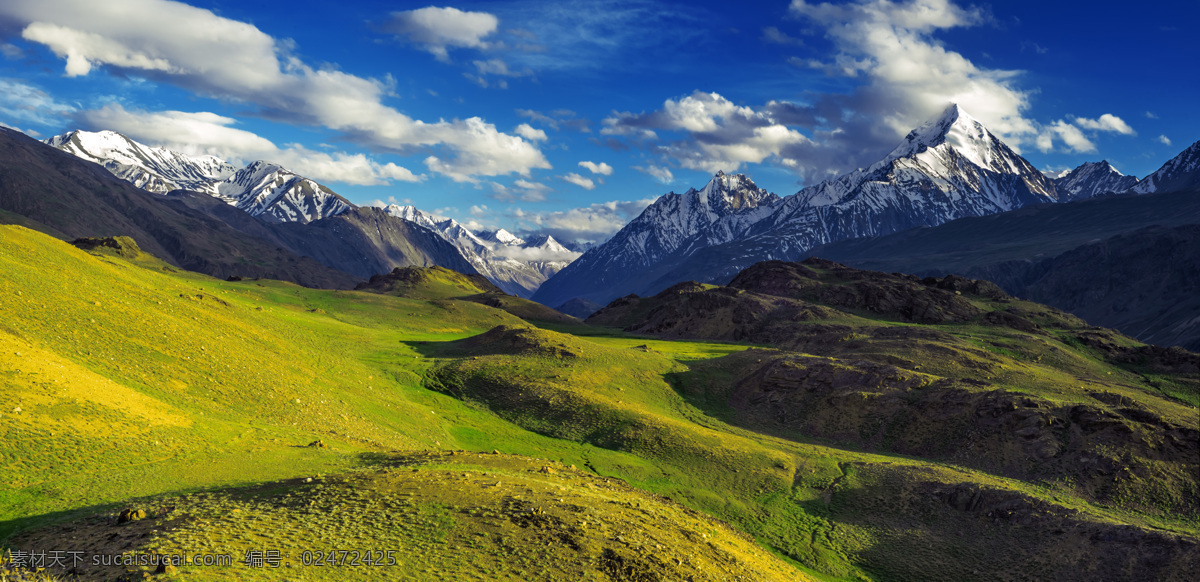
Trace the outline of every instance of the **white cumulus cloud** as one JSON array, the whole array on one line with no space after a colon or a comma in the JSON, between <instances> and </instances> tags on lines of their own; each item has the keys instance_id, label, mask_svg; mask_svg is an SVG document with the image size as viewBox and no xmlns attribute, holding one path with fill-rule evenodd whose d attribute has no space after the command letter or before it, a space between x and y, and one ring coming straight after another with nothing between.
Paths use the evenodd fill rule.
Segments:
<instances>
[{"instance_id":1,"label":"white cumulus cloud","mask_svg":"<svg viewBox=\"0 0 1200 582\"><path fill-rule=\"evenodd\" d=\"M209 96L250 104L253 112L277 120L328 128L361 145L405 155L432 149L425 166L456 181L478 181L478 176L527 175L535 168L551 168L538 147L519 136L503 133L479 117L428 122L417 120L383 103L391 93L391 81L360 77L330 67L316 68L291 55L288 43L278 41L252 25L219 16L210 11L167 0L127 0L120 2L97 2L90 0L7 0L0 4L0 20L15 21L28 39L45 45L65 59L67 75L82 75L102 65L171 84ZM474 46L492 25L489 18L450 9L437 9L403 21L427 28L423 42L441 46ZM468 15L458 25L459 14Z\"/></svg>"},{"instance_id":2,"label":"white cumulus cloud","mask_svg":"<svg viewBox=\"0 0 1200 582\"><path fill-rule=\"evenodd\" d=\"M807 128L810 141L794 140L779 151L778 162L801 173L808 182L871 164L899 142L909 131L939 113L950 103L957 103L1015 148L1038 136L1038 124L1025 117L1031 93L1018 87L1021 71L989 69L946 47L936 35L945 30L977 26L987 21L983 10L962 7L948 0L860 0L834 4L792 0L788 11L804 25L807 34L822 35L832 43L836 53L823 60L795 57L789 60L801 68L823 70L826 74L848 78L856 85L850 92L812 93L803 104L773 102L762 108L783 125ZM780 136L760 135L758 148L772 147Z\"/></svg>"},{"instance_id":3,"label":"white cumulus cloud","mask_svg":"<svg viewBox=\"0 0 1200 582\"><path fill-rule=\"evenodd\" d=\"M1053 150L1053 143L1055 139L1062 141L1069 150L1078 153L1091 153L1098 151L1096 147L1078 127L1062 120L1058 120L1045 128L1036 138L1035 145L1040 151L1047 152Z\"/></svg>"},{"instance_id":4,"label":"white cumulus cloud","mask_svg":"<svg viewBox=\"0 0 1200 582\"><path fill-rule=\"evenodd\" d=\"M580 161L578 165L590 171L591 173L606 176L613 174L613 167L603 162L597 164L591 161Z\"/></svg>"},{"instance_id":5,"label":"white cumulus cloud","mask_svg":"<svg viewBox=\"0 0 1200 582\"><path fill-rule=\"evenodd\" d=\"M445 61L449 60L448 47L486 49L489 43L484 39L497 31L499 18L490 13L464 11L451 7L438 7L430 6L415 10L393 12L390 19L382 26L383 30L406 38L422 47L439 59Z\"/></svg>"},{"instance_id":6,"label":"white cumulus cloud","mask_svg":"<svg viewBox=\"0 0 1200 582\"><path fill-rule=\"evenodd\" d=\"M1173 145L1171 141L1168 137L1164 135L1160 135L1156 140L1163 144L1168 146Z\"/></svg>"},{"instance_id":7,"label":"white cumulus cloud","mask_svg":"<svg viewBox=\"0 0 1200 582\"><path fill-rule=\"evenodd\" d=\"M1136 133L1127 123L1117 116L1110 114L1103 114L1097 119L1075 118L1073 122L1081 128L1099 131L1113 132L1128 135L1136 135Z\"/></svg>"},{"instance_id":8,"label":"white cumulus cloud","mask_svg":"<svg viewBox=\"0 0 1200 582\"><path fill-rule=\"evenodd\" d=\"M678 99L667 99L660 110L642 114L620 113L605 119L603 133L614 135L629 135L652 130L682 131L688 136L662 147L662 151L684 168L713 172L720 170L734 171L746 163L759 163L770 157L781 158L785 147L806 143L810 140L802 134L780 123L767 111L757 111L749 107L736 105L719 94L697 91L692 94Z\"/></svg>"}]
</instances>

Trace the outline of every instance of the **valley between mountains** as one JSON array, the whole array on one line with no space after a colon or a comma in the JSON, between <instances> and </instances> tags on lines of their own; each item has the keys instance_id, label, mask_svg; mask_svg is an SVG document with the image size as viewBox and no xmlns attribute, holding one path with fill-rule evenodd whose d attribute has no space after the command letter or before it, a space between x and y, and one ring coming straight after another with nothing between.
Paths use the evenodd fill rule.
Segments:
<instances>
[{"instance_id":1,"label":"valley between mountains","mask_svg":"<svg viewBox=\"0 0 1200 582\"><path fill-rule=\"evenodd\" d=\"M268 162L233 165L138 144L112 132L73 132L43 142L0 128L0 443L0 580L367 580L1192 580L1200 559L1200 357L1195 348L1197 143L1141 181L1098 161L1058 177L1040 173L958 106L950 106L871 166L781 198L743 176L719 173L701 189L663 195L609 240L591 248L500 231L478 232L411 207L357 207L320 184Z\"/></svg>"}]
</instances>

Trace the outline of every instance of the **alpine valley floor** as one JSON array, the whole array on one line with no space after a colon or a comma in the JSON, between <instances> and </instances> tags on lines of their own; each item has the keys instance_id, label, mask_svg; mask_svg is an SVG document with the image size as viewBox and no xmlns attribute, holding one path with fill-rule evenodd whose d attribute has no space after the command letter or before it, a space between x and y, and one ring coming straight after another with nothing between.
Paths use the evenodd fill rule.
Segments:
<instances>
[{"instance_id":1,"label":"alpine valley floor","mask_svg":"<svg viewBox=\"0 0 1200 582\"><path fill-rule=\"evenodd\" d=\"M1013 299L986 284L957 278L923 281L849 269L825 262L760 264L725 287L684 283L651 298L619 300L583 324L444 269L400 269L354 291L315 290L272 280L223 281L170 267L121 238L92 243L89 252L21 226L0 226L0 498L0 544L9 551L0 579L25 579L4 569L36 552L85 559L42 574L91 580L138 579L157 570L150 564L124 565L150 555L210 556L218 565L180 563L154 578L189 580L1131 580L1188 580L1200 558L1200 387L1200 355L1147 346L1046 307Z\"/></svg>"}]
</instances>

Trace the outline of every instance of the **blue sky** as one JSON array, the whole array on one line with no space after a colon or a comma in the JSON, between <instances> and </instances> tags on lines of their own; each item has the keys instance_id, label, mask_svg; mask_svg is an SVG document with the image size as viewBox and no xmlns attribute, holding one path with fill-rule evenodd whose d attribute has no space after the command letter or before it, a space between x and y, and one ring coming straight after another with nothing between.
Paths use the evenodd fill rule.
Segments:
<instances>
[{"instance_id":1,"label":"blue sky","mask_svg":"<svg viewBox=\"0 0 1200 582\"><path fill-rule=\"evenodd\" d=\"M1195 111L1197 49L1187 27L1200 20L1200 2L1137 3L1014 1L972 4L938 0L817 3L800 1L690 2L611 0L544 2L533 0L441 3L292 1L270 2L127 0L5 0L0 6L0 123L43 138L77 128L116 130L144 143L244 162L267 158L320 181L358 204L395 201L450 216L472 226L550 233L564 239L599 240L611 234L661 193L702 186L716 170L746 172L762 187L784 196L832 175L868 165L891 149L905 133L955 100L1040 169L1056 170L1106 158L1124 173L1145 176L1200 137L1200 118Z\"/></svg>"}]
</instances>

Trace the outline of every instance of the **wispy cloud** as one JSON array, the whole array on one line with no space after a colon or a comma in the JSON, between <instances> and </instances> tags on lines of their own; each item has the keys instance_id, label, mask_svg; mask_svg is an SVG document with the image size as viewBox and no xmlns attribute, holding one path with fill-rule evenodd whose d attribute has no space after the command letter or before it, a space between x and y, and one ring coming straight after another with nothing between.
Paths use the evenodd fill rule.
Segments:
<instances>
[{"instance_id":1,"label":"wispy cloud","mask_svg":"<svg viewBox=\"0 0 1200 582\"><path fill-rule=\"evenodd\" d=\"M502 202L512 202L516 201L537 202L544 201L551 188L544 184L524 179L517 179L509 186L495 182L491 183L492 192L489 196Z\"/></svg>"},{"instance_id":2,"label":"wispy cloud","mask_svg":"<svg viewBox=\"0 0 1200 582\"><path fill-rule=\"evenodd\" d=\"M653 177L661 183L666 184L670 183L674 181L673 173L668 168L651 164L644 166L634 166L633 169Z\"/></svg>"},{"instance_id":3,"label":"wispy cloud","mask_svg":"<svg viewBox=\"0 0 1200 582\"><path fill-rule=\"evenodd\" d=\"M636 57L651 47L687 42L700 33L700 27L694 25L704 17L704 8L693 7L688 10L679 10L652 0L577 0L570 2L546 2L526 0L488 7L507 25L524 34L492 49L503 54L506 61L537 71L580 69L604 70L613 66L632 67L642 66L642 59Z\"/></svg>"},{"instance_id":4,"label":"wispy cloud","mask_svg":"<svg viewBox=\"0 0 1200 582\"><path fill-rule=\"evenodd\" d=\"M596 187L596 183L592 179L584 177L577 173L572 172L558 177L567 182L576 185L587 190L592 190Z\"/></svg>"},{"instance_id":5,"label":"wispy cloud","mask_svg":"<svg viewBox=\"0 0 1200 582\"><path fill-rule=\"evenodd\" d=\"M524 109L516 109L517 114L556 130L565 128L586 133L591 133L588 119L578 117L576 112L564 109L560 109L545 113L539 111Z\"/></svg>"},{"instance_id":6,"label":"wispy cloud","mask_svg":"<svg viewBox=\"0 0 1200 582\"><path fill-rule=\"evenodd\" d=\"M17 79L0 78L0 121L16 122L52 126L57 126L77 110L74 106L57 101L54 97L37 87Z\"/></svg>"},{"instance_id":7,"label":"wispy cloud","mask_svg":"<svg viewBox=\"0 0 1200 582\"><path fill-rule=\"evenodd\" d=\"M600 242L610 237L652 203L656 199L644 199L632 201L611 201L563 211L536 213L527 212L519 208L511 212L511 218L519 222L524 230L540 234L549 234L562 241L575 241Z\"/></svg>"},{"instance_id":8,"label":"wispy cloud","mask_svg":"<svg viewBox=\"0 0 1200 582\"><path fill-rule=\"evenodd\" d=\"M1027 40L1021 42L1021 52L1031 52L1040 55L1049 54L1049 49L1036 42Z\"/></svg>"},{"instance_id":9,"label":"wispy cloud","mask_svg":"<svg viewBox=\"0 0 1200 582\"><path fill-rule=\"evenodd\" d=\"M762 39L767 42L783 45L800 46L804 44L802 39L788 35L776 27L772 26L763 28L762 35Z\"/></svg>"},{"instance_id":10,"label":"wispy cloud","mask_svg":"<svg viewBox=\"0 0 1200 582\"><path fill-rule=\"evenodd\" d=\"M9 60L16 60L22 58L24 55L24 51L19 47L11 43L0 43L0 55Z\"/></svg>"},{"instance_id":11,"label":"wispy cloud","mask_svg":"<svg viewBox=\"0 0 1200 582\"><path fill-rule=\"evenodd\" d=\"M1162 135L1158 136L1157 141L1167 146L1171 146L1172 144L1171 140L1166 136L1165 135Z\"/></svg>"}]
</instances>

